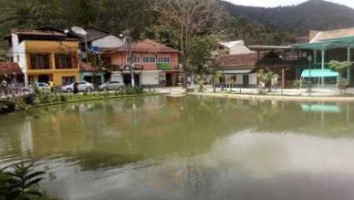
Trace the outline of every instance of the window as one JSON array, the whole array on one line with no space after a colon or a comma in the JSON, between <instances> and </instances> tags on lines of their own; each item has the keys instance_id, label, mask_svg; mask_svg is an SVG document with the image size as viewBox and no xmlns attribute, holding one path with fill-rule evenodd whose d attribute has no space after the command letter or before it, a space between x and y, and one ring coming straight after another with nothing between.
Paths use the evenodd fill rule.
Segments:
<instances>
[{"instance_id":1,"label":"window","mask_svg":"<svg viewBox=\"0 0 354 200\"><path fill-rule=\"evenodd\" d=\"M155 63L156 61L156 60L155 56L144 56L143 58L143 62L146 63Z\"/></svg>"},{"instance_id":2,"label":"window","mask_svg":"<svg viewBox=\"0 0 354 200\"><path fill-rule=\"evenodd\" d=\"M136 55L134 55L133 58L133 62L136 63L140 63L140 56Z\"/></svg>"},{"instance_id":3,"label":"window","mask_svg":"<svg viewBox=\"0 0 354 200\"><path fill-rule=\"evenodd\" d=\"M55 55L55 61L56 69L68 69L72 68L72 59L70 55Z\"/></svg>"},{"instance_id":4,"label":"window","mask_svg":"<svg viewBox=\"0 0 354 200\"><path fill-rule=\"evenodd\" d=\"M30 56L31 64L31 69L50 69L49 55L45 54L35 54Z\"/></svg>"},{"instance_id":5,"label":"window","mask_svg":"<svg viewBox=\"0 0 354 200\"><path fill-rule=\"evenodd\" d=\"M170 63L170 57L168 56L162 56L158 57L158 63Z\"/></svg>"}]
</instances>

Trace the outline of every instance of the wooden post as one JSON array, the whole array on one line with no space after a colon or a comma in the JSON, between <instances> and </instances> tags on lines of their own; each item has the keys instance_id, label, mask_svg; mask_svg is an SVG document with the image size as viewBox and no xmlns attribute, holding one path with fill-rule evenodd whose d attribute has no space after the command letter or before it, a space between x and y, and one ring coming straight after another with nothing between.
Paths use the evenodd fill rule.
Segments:
<instances>
[{"instance_id":1,"label":"wooden post","mask_svg":"<svg viewBox=\"0 0 354 200\"><path fill-rule=\"evenodd\" d=\"M347 61L351 63L351 48L349 47L347 47ZM351 73L351 71L350 66L347 70L347 80L349 84L351 80L351 75L350 77Z\"/></svg>"},{"instance_id":2,"label":"wooden post","mask_svg":"<svg viewBox=\"0 0 354 200\"><path fill-rule=\"evenodd\" d=\"M282 92L281 92L283 95L283 91L285 88L285 68L282 68Z\"/></svg>"},{"instance_id":3,"label":"wooden post","mask_svg":"<svg viewBox=\"0 0 354 200\"><path fill-rule=\"evenodd\" d=\"M55 58L55 54L53 51L50 55L50 58L51 62L50 63L51 67L50 65L51 69L51 70L55 70L56 68Z\"/></svg>"},{"instance_id":4,"label":"wooden post","mask_svg":"<svg viewBox=\"0 0 354 200\"><path fill-rule=\"evenodd\" d=\"M285 68L282 68L282 87L284 90L285 86Z\"/></svg>"}]
</instances>

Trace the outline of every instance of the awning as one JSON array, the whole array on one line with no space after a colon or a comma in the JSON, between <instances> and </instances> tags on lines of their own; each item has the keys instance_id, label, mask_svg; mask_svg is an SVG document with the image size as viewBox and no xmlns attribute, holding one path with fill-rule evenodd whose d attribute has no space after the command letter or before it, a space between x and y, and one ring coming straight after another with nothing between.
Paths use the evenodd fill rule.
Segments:
<instances>
[{"instance_id":1,"label":"awning","mask_svg":"<svg viewBox=\"0 0 354 200\"><path fill-rule=\"evenodd\" d=\"M310 43L306 43L294 45L294 47L298 49L309 50L325 50L337 48L346 47L350 47L354 48L354 37L346 37L344 38L340 38L334 39L324 40L320 42Z\"/></svg>"},{"instance_id":2,"label":"awning","mask_svg":"<svg viewBox=\"0 0 354 200\"><path fill-rule=\"evenodd\" d=\"M302 78L309 78L326 77L338 77L339 75L339 73L334 71L330 69L306 69L302 72L301 77Z\"/></svg>"}]
</instances>

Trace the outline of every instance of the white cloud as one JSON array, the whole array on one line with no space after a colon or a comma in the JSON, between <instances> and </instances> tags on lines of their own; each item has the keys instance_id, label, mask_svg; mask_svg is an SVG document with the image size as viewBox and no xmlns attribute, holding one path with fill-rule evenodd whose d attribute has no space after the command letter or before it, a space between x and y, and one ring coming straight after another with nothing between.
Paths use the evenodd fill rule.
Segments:
<instances>
[{"instance_id":1,"label":"white cloud","mask_svg":"<svg viewBox=\"0 0 354 200\"><path fill-rule=\"evenodd\" d=\"M305 2L307 0L225 0L235 4L242 5L256 6L267 7L272 7L281 6L294 5ZM354 8L354 1L352 0L328 0L328 1L344 5Z\"/></svg>"}]
</instances>

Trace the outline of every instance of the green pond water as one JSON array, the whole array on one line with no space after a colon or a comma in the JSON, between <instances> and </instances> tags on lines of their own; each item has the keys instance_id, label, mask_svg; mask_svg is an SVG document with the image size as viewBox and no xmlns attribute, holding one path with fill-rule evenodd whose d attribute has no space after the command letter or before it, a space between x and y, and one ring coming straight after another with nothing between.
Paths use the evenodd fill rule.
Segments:
<instances>
[{"instance_id":1,"label":"green pond water","mask_svg":"<svg viewBox=\"0 0 354 200\"><path fill-rule=\"evenodd\" d=\"M51 194L64 200L105 200L124 199L213 200L226 199L249 200L354 200L354 104L350 103L294 102L273 101L237 100L191 96L176 98L161 96L150 97L121 100L111 100L82 103L37 110L26 113L17 113L0 117L0 167L29 159L36 160L36 168L48 172L42 186Z\"/></svg>"}]
</instances>

